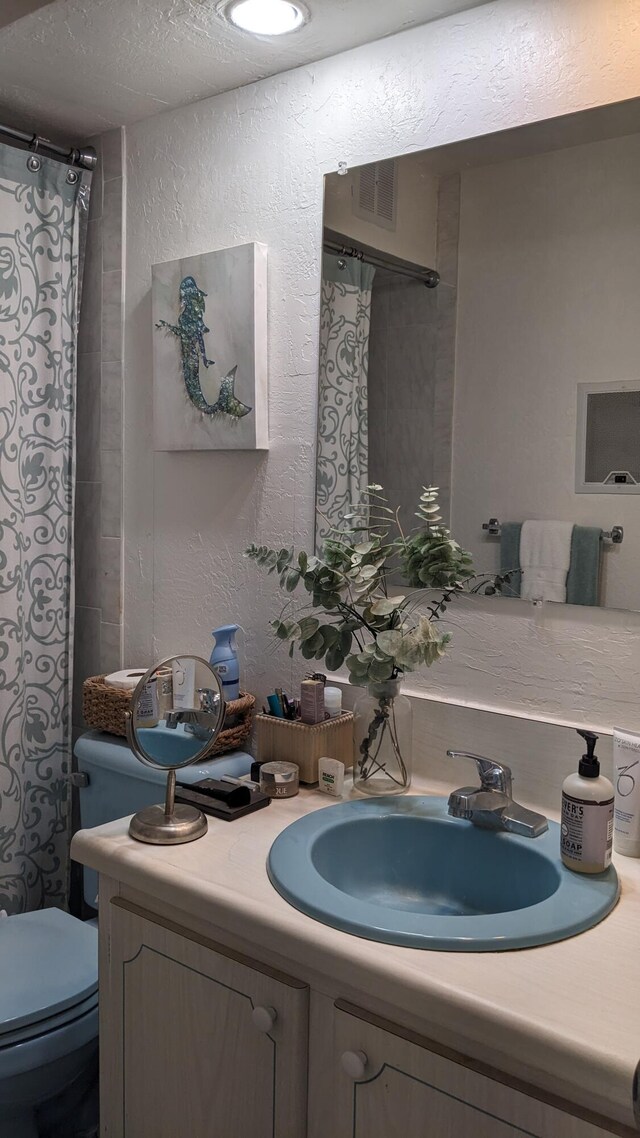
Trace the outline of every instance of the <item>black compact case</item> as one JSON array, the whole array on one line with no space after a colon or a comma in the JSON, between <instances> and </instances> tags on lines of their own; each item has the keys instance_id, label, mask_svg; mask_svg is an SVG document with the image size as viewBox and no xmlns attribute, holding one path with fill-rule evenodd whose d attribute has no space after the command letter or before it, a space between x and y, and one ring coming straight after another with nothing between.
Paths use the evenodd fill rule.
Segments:
<instances>
[{"instance_id":1,"label":"black compact case","mask_svg":"<svg viewBox=\"0 0 640 1138\"><path fill-rule=\"evenodd\" d=\"M271 798L262 792L245 785L237 785L214 779L204 779L199 782L188 784L177 783L175 801L199 808L203 813L229 821L245 816L270 804Z\"/></svg>"}]
</instances>

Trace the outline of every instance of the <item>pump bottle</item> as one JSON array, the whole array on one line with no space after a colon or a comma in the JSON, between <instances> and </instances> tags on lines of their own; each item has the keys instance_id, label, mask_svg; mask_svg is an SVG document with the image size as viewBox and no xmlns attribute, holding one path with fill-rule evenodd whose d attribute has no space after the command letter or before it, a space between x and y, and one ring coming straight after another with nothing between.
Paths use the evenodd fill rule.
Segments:
<instances>
[{"instance_id":1,"label":"pump bottle","mask_svg":"<svg viewBox=\"0 0 640 1138\"><path fill-rule=\"evenodd\" d=\"M601 873L610 865L612 852L614 791L612 783L600 773L600 764L594 752L598 736L592 732L578 730L578 734L587 742L587 752L580 760L578 773L569 775L564 781L562 789L561 850L562 861L571 870L587 874Z\"/></svg>"},{"instance_id":2,"label":"pump bottle","mask_svg":"<svg viewBox=\"0 0 640 1138\"><path fill-rule=\"evenodd\" d=\"M235 634L240 626L234 625L226 625L214 630L213 634L215 645L210 657L210 662L222 682L224 698L226 701L239 699L239 666L235 641Z\"/></svg>"}]
</instances>

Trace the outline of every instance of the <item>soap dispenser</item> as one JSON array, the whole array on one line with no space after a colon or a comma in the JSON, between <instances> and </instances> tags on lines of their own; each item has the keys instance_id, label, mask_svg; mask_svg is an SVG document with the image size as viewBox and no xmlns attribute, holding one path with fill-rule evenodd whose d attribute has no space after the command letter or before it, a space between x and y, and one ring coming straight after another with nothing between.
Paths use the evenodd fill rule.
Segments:
<instances>
[{"instance_id":1,"label":"soap dispenser","mask_svg":"<svg viewBox=\"0 0 640 1138\"><path fill-rule=\"evenodd\" d=\"M587 751L580 760L577 774L571 774L565 779L562 790L561 845L562 862L570 869L580 873L593 874L602 872L611 864L613 832L614 789L612 783L600 773L600 764L594 752L598 736L592 732L578 730L578 734L586 741Z\"/></svg>"},{"instance_id":2,"label":"soap dispenser","mask_svg":"<svg viewBox=\"0 0 640 1138\"><path fill-rule=\"evenodd\" d=\"M210 662L213 668L217 672L223 687L223 694L226 701L239 699L239 666L235 640L235 636L239 626L235 625L220 626L212 633L215 645L210 657Z\"/></svg>"}]
</instances>

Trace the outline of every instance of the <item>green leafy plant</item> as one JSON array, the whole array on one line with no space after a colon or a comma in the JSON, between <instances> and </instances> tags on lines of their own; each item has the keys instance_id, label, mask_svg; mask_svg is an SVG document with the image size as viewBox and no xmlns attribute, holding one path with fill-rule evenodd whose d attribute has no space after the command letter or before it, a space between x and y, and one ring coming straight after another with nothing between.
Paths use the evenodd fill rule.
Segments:
<instances>
[{"instance_id":1,"label":"green leafy plant","mask_svg":"<svg viewBox=\"0 0 640 1138\"><path fill-rule=\"evenodd\" d=\"M385 682L423 666L429 666L442 656L451 637L436 627L454 596L464 591L474 577L472 558L451 536L440 515L436 487L424 488L417 510L418 525L405 535L397 511L391 510L379 485L371 485L360 503L349 508L325 542L321 557L285 548L278 550L252 544L243 555L271 573L278 573L281 589L291 595L302 589L307 595L305 605L296 610L291 596L278 619L271 622L276 637L290 645L290 656L297 646L305 660L324 661L329 671L337 671L346 663L352 683L360 686ZM438 589L442 595L422 612L416 612L416 589ZM412 592L397 593L392 583L400 578Z\"/></svg>"}]
</instances>

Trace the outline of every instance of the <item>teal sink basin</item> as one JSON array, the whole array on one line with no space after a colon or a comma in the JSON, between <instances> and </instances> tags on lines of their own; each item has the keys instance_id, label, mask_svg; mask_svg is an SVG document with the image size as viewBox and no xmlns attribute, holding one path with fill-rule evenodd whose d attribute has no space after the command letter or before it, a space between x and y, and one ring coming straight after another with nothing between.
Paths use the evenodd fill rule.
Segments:
<instances>
[{"instance_id":1,"label":"teal sink basin","mask_svg":"<svg viewBox=\"0 0 640 1138\"><path fill-rule=\"evenodd\" d=\"M297 820L279 835L270 849L267 866L272 885L291 905L324 924L372 940L420 948L453 951L497 951L541 945L576 935L601 921L616 904L620 887L614 868L593 876L574 874L560 863L560 826L550 821L548 832L535 839L478 828L466 821L449 817L446 798L409 796L353 801L322 809Z\"/></svg>"}]
</instances>

